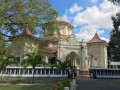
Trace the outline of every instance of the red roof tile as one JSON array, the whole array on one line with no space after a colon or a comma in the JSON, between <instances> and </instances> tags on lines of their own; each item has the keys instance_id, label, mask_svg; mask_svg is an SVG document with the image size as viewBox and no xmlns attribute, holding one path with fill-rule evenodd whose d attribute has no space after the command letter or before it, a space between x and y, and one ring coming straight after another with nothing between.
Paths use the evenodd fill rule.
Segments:
<instances>
[{"instance_id":1,"label":"red roof tile","mask_svg":"<svg viewBox=\"0 0 120 90\"><path fill-rule=\"evenodd\" d=\"M68 39L68 35L61 35L60 37L56 34L55 34L52 36L45 37L45 40L54 41L58 41L60 39L67 40Z\"/></svg>"},{"instance_id":2,"label":"red roof tile","mask_svg":"<svg viewBox=\"0 0 120 90\"><path fill-rule=\"evenodd\" d=\"M97 33L98 32L96 32L93 38L89 41L86 43L97 43L106 42L104 40L100 39Z\"/></svg>"},{"instance_id":3,"label":"red roof tile","mask_svg":"<svg viewBox=\"0 0 120 90\"><path fill-rule=\"evenodd\" d=\"M32 34L30 30L26 27L22 32L22 33L18 35L13 37L13 38L21 36L28 36L38 39L38 38L33 35Z\"/></svg>"},{"instance_id":4,"label":"red roof tile","mask_svg":"<svg viewBox=\"0 0 120 90\"><path fill-rule=\"evenodd\" d=\"M27 34L33 36L29 29L26 27L20 35Z\"/></svg>"},{"instance_id":5,"label":"red roof tile","mask_svg":"<svg viewBox=\"0 0 120 90\"><path fill-rule=\"evenodd\" d=\"M58 18L57 16L55 20L59 23L67 24L68 25L72 28L74 28L72 25L67 22L62 20L60 16L58 16Z\"/></svg>"},{"instance_id":6,"label":"red roof tile","mask_svg":"<svg viewBox=\"0 0 120 90\"><path fill-rule=\"evenodd\" d=\"M45 47L44 53L56 53L57 52L57 48L55 47Z\"/></svg>"}]
</instances>

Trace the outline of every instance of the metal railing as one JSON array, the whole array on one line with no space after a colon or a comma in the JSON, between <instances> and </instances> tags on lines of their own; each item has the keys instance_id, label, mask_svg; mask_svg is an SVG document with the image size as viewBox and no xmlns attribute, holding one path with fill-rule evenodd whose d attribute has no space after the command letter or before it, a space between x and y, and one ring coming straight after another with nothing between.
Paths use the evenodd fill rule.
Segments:
<instances>
[{"instance_id":1,"label":"metal railing","mask_svg":"<svg viewBox=\"0 0 120 90\"><path fill-rule=\"evenodd\" d=\"M120 78L120 69L116 69L110 68L106 69L100 68L90 68L89 71L90 77L93 78Z\"/></svg>"},{"instance_id":2,"label":"metal railing","mask_svg":"<svg viewBox=\"0 0 120 90\"><path fill-rule=\"evenodd\" d=\"M6 68L3 72L3 76L18 77L18 76L23 77L32 77L33 75L33 71L32 67L28 67L25 69L22 67L6 67ZM52 70L51 67L44 67L46 68L42 67L36 67L35 70L35 77L67 77L67 70L63 71L60 71L57 75L56 71L56 67L55 66ZM1 77L1 73L2 73L0 68L0 75Z\"/></svg>"}]
</instances>

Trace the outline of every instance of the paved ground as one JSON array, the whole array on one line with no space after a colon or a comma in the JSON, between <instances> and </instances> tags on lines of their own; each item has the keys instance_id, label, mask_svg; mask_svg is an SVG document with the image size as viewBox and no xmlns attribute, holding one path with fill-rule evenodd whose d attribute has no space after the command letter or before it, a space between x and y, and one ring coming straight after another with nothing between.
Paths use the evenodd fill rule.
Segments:
<instances>
[{"instance_id":1,"label":"paved ground","mask_svg":"<svg viewBox=\"0 0 120 90\"><path fill-rule=\"evenodd\" d=\"M78 77L77 83L78 87L77 85L77 90L120 90L120 79L92 79L88 77L83 76L79 76L81 77Z\"/></svg>"}]
</instances>

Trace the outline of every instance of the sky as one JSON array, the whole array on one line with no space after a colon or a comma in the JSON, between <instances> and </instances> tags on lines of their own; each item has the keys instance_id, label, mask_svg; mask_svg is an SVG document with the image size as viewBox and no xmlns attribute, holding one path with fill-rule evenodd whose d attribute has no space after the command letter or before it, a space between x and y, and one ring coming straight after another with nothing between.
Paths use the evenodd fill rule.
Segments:
<instances>
[{"instance_id":1,"label":"sky","mask_svg":"<svg viewBox=\"0 0 120 90\"><path fill-rule=\"evenodd\" d=\"M110 2L107 0L49 0L52 6L52 8L59 12L59 16L61 17L63 21L66 21L75 27L74 28L72 31L74 35L75 34L78 41L84 39L82 40L87 41L91 39L93 39L92 38L96 32L97 32L100 38L109 42L110 34L110 32L113 28L112 19L111 21L111 16L115 16L115 15L120 9L120 7L118 7L114 5Z\"/></svg>"}]
</instances>

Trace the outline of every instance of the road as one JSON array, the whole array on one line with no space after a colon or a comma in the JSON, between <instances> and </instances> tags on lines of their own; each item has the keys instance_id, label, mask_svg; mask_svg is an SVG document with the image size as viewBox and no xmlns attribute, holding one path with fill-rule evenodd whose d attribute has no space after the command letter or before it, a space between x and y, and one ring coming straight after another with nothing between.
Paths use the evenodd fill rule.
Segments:
<instances>
[{"instance_id":1,"label":"road","mask_svg":"<svg viewBox=\"0 0 120 90\"><path fill-rule=\"evenodd\" d=\"M79 79L76 81L78 86L77 85L77 90L120 90L120 79L92 79L88 77L85 77L81 76L77 78Z\"/></svg>"}]
</instances>

